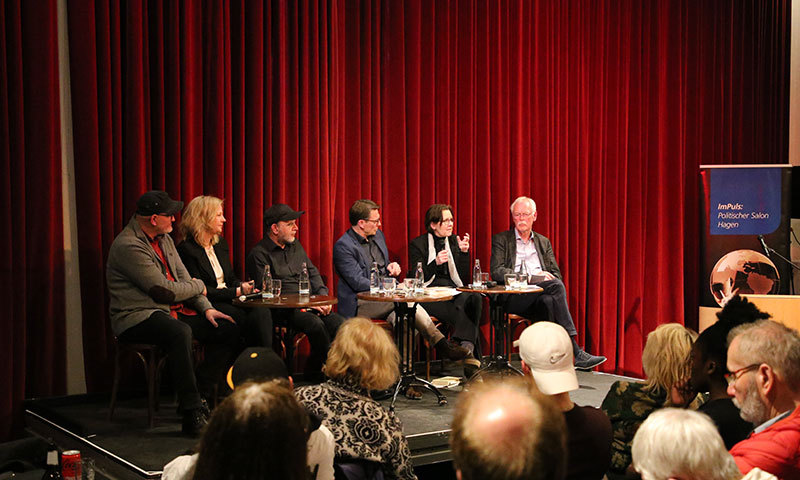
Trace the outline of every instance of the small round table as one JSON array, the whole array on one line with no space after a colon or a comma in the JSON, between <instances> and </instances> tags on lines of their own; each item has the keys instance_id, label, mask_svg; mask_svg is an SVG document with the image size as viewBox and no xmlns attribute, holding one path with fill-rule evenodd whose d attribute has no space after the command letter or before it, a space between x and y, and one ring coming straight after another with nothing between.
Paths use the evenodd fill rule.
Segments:
<instances>
[{"instance_id":1,"label":"small round table","mask_svg":"<svg viewBox=\"0 0 800 480\"><path fill-rule=\"evenodd\" d=\"M311 295L289 294L282 294L278 297L268 298L263 298L259 296L249 297L242 301L238 298L233 300L233 305L246 308L255 308L259 307L278 308L288 309L318 307L338 304L338 298L328 295Z\"/></svg>"},{"instance_id":2,"label":"small round table","mask_svg":"<svg viewBox=\"0 0 800 480\"><path fill-rule=\"evenodd\" d=\"M296 293L290 294L282 294L280 296L271 298L262 298L260 294L250 295L242 302L238 297L232 301L233 305L245 308L262 308L293 309L301 309L334 305L338 303L338 298L328 295L301 295ZM296 366L294 360L294 352L295 346L293 341L288 341L281 335L281 341L285 349L287 365L291 373ZM287 326L287 330L290 334L289 339L291 339L295 331Z\"/></svg>"},{"instance_id":3,"label":"small round table","mask_svg":"<svg viewBox=\"0 0 800 480\"><path fill-rule=\"evenodd\" d=\"M494 351L487 364L474 373L470 380L480 377L483 373L494 372L502 374L509 371L522 375L521 371L509 363L512 335L506 305L512 295L543 292L542 288L535 285L530 285L526 287L507 289L503 286L498 286L487 288L475 288L467 286L457 288L458 291L479 293L489 299L490 311L491 336L490 343L494 342Z\"/></svg>"},{"instance_id":4,"label":"small round table","mask_svg":"<svg viewBox=\"0 0 800 480\"><path fill-rule=\"evenodd\" d=\"M390 411L394 411L396 399L400 392L404 393L411 385L418 385L426 388L436 394L439 406L447 404L447 399L433 384L415 374L413 367L413 354L414 320L418 303L438 302L451 300L454 295L428 294L401 295L397 292L386 294L362 292L357 294L357 298L364 301L387 302L393 302L396 319L394 329L397 346L401 353L401 375L394 392L390 406Z\"/></svg>"}]
</instances>

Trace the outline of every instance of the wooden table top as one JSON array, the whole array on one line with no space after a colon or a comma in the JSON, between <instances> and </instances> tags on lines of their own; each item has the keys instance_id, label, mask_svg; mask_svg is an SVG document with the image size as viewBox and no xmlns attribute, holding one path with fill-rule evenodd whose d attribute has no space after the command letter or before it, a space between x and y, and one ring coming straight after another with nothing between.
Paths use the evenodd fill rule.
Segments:
<instances>
[{"instance_id":1,"label":"wooden table top","mask_svg":"<svg viewBox=\"0 0 800 480\"><path fill-rule=\"evenodd\" d=\"M536 285L529 285L524 288L516 288L508 289L503 285L499 285L489 288L473 288L468 286L456 288L458 291L465 292L471 292L485 294L514 294L537 293L543 291L543 288Z\"/></svg>"},{"instance_id":2,"label":"wooden table top","mask_svg":"<svg viewBox=\"0 0 800 480\"><path fill-rule=\"evenodd\" d=\"M298 308L317 307L338 304L338 298L328 295L306 295L302 296L298 294L282 294L278 297L268 298L254 297L242 301L238 298L233 300L233 305L248 308L262 307L277 308Z\"/></svg>"}]
</instances>

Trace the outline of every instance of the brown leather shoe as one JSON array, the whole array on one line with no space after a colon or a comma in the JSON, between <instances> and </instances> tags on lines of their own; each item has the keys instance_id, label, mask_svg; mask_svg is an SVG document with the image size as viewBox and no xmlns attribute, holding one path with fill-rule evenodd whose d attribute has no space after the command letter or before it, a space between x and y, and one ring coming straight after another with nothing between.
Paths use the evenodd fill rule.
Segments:
<instances>
[{"instance_id":1,"label":"brown leather shoe","mask_svg":"<svg viewBox=\"0 0 800 480\"><path fill-rule=\"evenodd\" d=\"M470 354L469 350L456 344L445 338L443 338L434 345L437 355L448 360L462 360L468 357Z\"/></svg>"}]
</instances>

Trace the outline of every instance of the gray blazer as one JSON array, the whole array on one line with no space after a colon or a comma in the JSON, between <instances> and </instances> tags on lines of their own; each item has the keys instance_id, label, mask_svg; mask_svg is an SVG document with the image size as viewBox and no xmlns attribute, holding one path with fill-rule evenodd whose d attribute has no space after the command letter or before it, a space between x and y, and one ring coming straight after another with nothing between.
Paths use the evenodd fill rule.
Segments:
<instances>
[{"instance_id":1,"label":"gray blazer","mask_svg":"<svg viewBox=\"0 0 800 480\"><path fill-rule=\"evenodd\" d=\"M504 283L504 275L508 273L514 273L514 268L516 257L516 241L514 228L492 236L492 243L490 269L493 280L501 284ZM542 265L542 269L551 273L558 279L563 281L562 276L553 251L552 246L548 238L535 232L532 232L534 245Z\"/></svg>"},{"instance_id":2,"label":"gray blazer","mask_svg":"<svg viewBox=\"0 0 800 480\"><path fill-rule=\"evenodd\" d=\"M168 235L163 235L158 243L176 281L167 280L166 268L148 241L147 237L134 217L116 238L110 247L107 264L106 277L110 300L110 315L112 330L116 336L147 319L153 313L159 310L169 314L171 304L183 303L201 314L212 307L206 297L202 295L204 284L202 280L191 278L179 257L172 238Z\"/></svg>"}]
</instances>

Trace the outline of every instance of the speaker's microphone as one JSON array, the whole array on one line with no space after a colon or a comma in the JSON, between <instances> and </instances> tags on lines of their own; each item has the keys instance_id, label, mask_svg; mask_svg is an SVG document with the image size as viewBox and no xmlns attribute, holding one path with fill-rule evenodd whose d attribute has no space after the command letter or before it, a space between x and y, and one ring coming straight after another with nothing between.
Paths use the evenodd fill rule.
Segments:
<instances>
[{"instance_id":1,"label":"speaker's microphone","mask_svg":"<svg viewBox=\"0 0 800 480\"><path fill-rule=\"evenodd\" d=\"M246 295L242 295L238 297L239 301L243 302L249 299L260 297L261 293L257 292L258 293L253 293Z\"/></svg>"},{"instance_id":2,"label":"speaker's microphone","mask_svg":"<svg viewBox=\"0 0 800 480\"><path fill-rule=\"evenodd\" d=\"M770 258L770 249L767 245L764 239L763 235L758 235L758 238L764 251L768 258L769 256Z\"/></svg>"}]
</instances>

